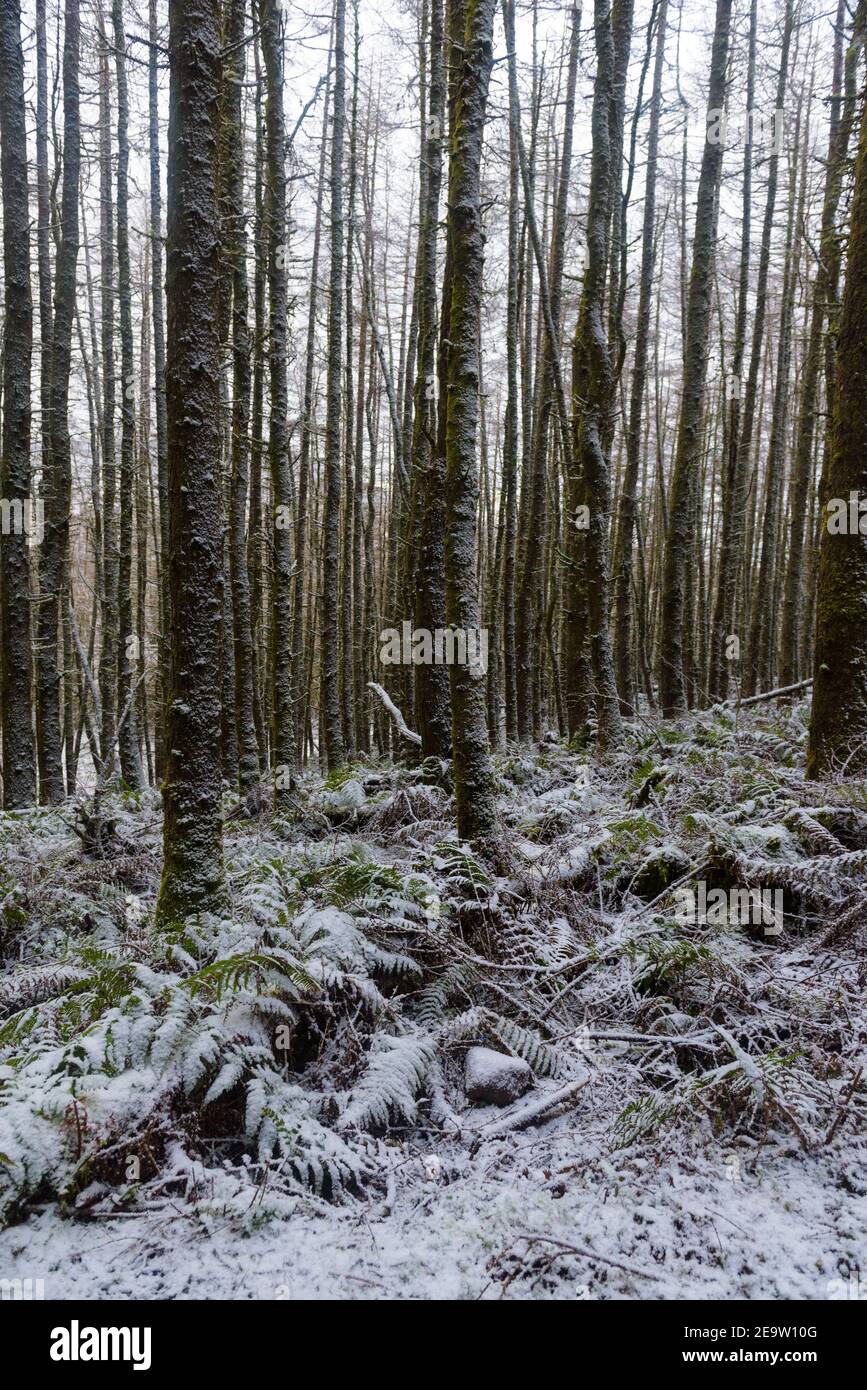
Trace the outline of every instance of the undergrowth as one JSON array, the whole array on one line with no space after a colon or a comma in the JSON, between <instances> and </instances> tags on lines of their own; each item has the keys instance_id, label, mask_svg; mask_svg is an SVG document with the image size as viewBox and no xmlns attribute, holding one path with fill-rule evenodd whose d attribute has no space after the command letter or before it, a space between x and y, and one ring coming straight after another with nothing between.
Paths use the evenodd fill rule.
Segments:
<instances>
[{"instance_id":1,"label":"undergrowth","mask_svg":"<svg viewBox=\"0 0 867 1390\"><path fill-rule=\"evenodd\" d=\"M333 1202L387 1192L394 1144L465 1145L481 1131L463 1093L463 1054L477 1042L525 1059L541 1096L586 1079L564 1124L583 1126L586 1106L605 1117L607 1142L616 1153L650 1144L793 1143L805 1150L844 1139L864 1118L867 1096L857 1068L856 995L864 976L867 797L863 783L814 784L803 781L804 710L797 708L739 725L725 710L694 717L686 726L636 726L623 750L604 764L554 741L497 755L501 840L496 857L456 842L448 790L419 769L358 763L342 777L300 779L294 815L279 822L227 816L228 910L161 932L152 924L161 850L158 797L105 797L101 813L112 829L97 858L83 848L69 809L0 815L0 1213L8 1222L51 1200L78 1214L105 1212L174 1196L205 1203L218 1173L270 1192L273 1205L304 1192ZM681 921L674 909L677 888L700 881L719 888L773 888L784 895L783 930L772 938L750 927Z\"/></svg>"}]
</instances>

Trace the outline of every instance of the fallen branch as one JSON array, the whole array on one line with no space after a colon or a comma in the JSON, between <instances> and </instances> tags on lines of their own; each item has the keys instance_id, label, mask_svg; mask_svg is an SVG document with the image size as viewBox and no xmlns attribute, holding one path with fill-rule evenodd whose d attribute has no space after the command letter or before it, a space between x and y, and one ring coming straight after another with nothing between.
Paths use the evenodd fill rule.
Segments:
<instances>
[{"instance_id":1,"label":"fallen branch","mask_svg":"<svg viewBox=\"0 0 867 1390\"><path fill-rule=\"evenodd\" d=\"M797 693L813 685L813 679L809 678L794 684L764 692L742 699L738 697L721 702L722 707L731 707L744 708L752 705Z\"/></svg>"},{"instance_id":2,"label":"fallen branch","mask_svg":"<svg viewBox=\"0 0 867 1390\"><path fill-rule=\"evenodd\" d=\"M382 686L375 682L371 681L367 684L381 699L387 711L391 716L400 734L412 743L420 746L422 742L421 735L409 729L402 714Z\"/></svg>"},{"instance_id":3,"label":"fallen branch","mask_svg":"<svg viewBox=\"0 0 867 1390\"><path fill-rule=\"evenodd\" d=\"M526 1128L544 1118L557 1107L572 1100L588 1083L590 1079L589 1075L576 1082L572 1082L554 1092L549 1093L511 1113L502 1120L486 1128L478 1134L470 1149L471 1156L475 1154L482 1143Z\"/></svg>"},{"instance_id":4,"label":"fallen branch","mask_svg":"<svg viewBox=\"0 0 867 1390\"><path fill-rule=\"evenodd\" d=\"M660 1275L595 1251L586 1246L577 1246L552 1236L532 1234L519 1236L517 1240L526 1242L528 1251L533 1245L545 1243L556 1247L556 1252L573 1254L608 1265L630 1274L657 1282L661 1279Z\"/></svg>"},{"instance_id":5,"label":"fallen branch","mask_svg":"<svg viewBox=\"0 0 867 1390\"><path fill-rule=\"evenodd\" d=\"M602 1031L590 1030L586 1032L580 1029L552 1040L558 1045L580 1034L589 1041L620 1042L630 1044L644 1044L651 1045L666 1044L672 1046L688 1046L710 1051L718 1051L718 1044L711 1042L704 1034L694 1037L689 1035L646 1034L612 1031Z\"/></svg>"}]
</instances>

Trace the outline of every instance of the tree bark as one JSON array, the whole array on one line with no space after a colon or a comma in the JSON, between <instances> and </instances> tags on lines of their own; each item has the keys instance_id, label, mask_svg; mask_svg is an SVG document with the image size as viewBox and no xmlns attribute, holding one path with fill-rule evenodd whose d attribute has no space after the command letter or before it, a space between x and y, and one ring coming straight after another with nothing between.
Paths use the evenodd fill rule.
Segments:
<instances>
[{"instance_id":1,"label":"tree bark","mask_svg":"<svg viewBox=\"0 0 867 1390\"><path fill-rule=\"evenodd\" d=\"M341 344L344 236L342 180L345 112L345 0L336 0L335 13L333 109L330 175L330 257L325 442L325 493L323 523L323 559L320 700L320 737L329 771L339 768L345 760L339 680L339 549L341 482L342 349Z\"/></svg>"},{"instance_id":2,"label":"tree bark","mask_svg":"<svg viewBox=\"0 0 867 1390\"><path fill-rule=\"evenodd\" d=\"M30 449L31 422L30 375L32 349L32 303L30 277L30 245L24 68L19 0L2 0L0 7L0 169L2 181L5 314L3 350L3 406L0 493L5 507L20 508L20 520L5 530L0 545L0 706L2 717L3 808L23 807L36 801L36 769L32 708L32 665L30 635L30 574L28 529L36 521L31 490Z\"/></svg>"},{"instance_id":3,"label":"tree bark","mask_svg":"<svg viewBox=\"0 0 867 1390\"><path fill-rule=\"evenodd\" d=\"M421 513L415 575L415 625L431 633L445 624L445 581L443 483L444 461L437 441L436 362L437 338L437 235L442 178L442 147L444 135L445 99L443 0L430 0L430 51L426 140L424 156L426 172L424 205L421 209L419 247L418 362L416 376L411 465L420 500ZM442 665L415 666L415 704L423 757L449 758L451 747L451 711L448 673Z\"/></svg>"},{"instance_id":4,"label":"tree bark","mask_svg":"<svg viewBox=\"0 0 867 1390\"><path fill-rule=\"evenodd\" d=\"M166 273L168 349L166 369L170 541L168 558L172 622L166 777L164 789L164 867L156 915L162 924L183 922L192 912L215 909L222 897L221 757L217 734L220 724L220 661L223 603L223 533L220 463L218 293L219 266L217 162L219 129L220 29L218 0L174 0L169 13L170 95Z\"/></svg>"},{"instance_id":5,"label":"tree bark","mask_svg":"<svg viewBox=\"0 0 867 1390\"><path fill-rule=\"evenodd\" d=\"M259 16L267 85L266 118L268 254L270 418L269 427L269 459L271 478L273 569L271 604L271 708L275 806L285 800L297 758L293 704L291 608L292 534L290 519L290 468L287 423L287 255L285 147L285 121L283 103L282 35L277 0L259 0Z\"/></svg>"},{"instance_id":6,"label":"tree bark","mask_svg":"<svg viewBox=\"0 0 867 1390\"><path fill-rule=\"evenodd\" d=\"M49 426L50 434L50 472L43 482L45 497L45 531L41 553L37 680L37 743L40 799L44 804L61 802L65 794L62 753L58 624L68 555L71 496L71 452L68 411L72 332L75 311L76 271L79 243L78 205L80 154L79 74L80 33L78 0L66 0L63 57L64 129L60 240L55 266Z\"/></svg>"},{"instance_id":7,"label":"tree bark","mask_svg":"<svg viewBox=\"0 0 867 1390\"><path fill-rule=\"evenodd\" d=\"M612 565L614 596L614 661L621 711L625 714L635 714L636 694L632 646L633 640L632 612L633 546L638 514L637 491L641 453L642 428L645 400L655 258L656 198L662 83L664 65L668 1L660 0L656 20L656 41L645 176L645 196L642 235L642 248L634 355L626 440L626 466L619 499L618 518Z\"/></svg>"},{"instance_id":8,"label":"tree bark","mask_svg":"<svg viewBox=\"0 0 867 1390\"><path fill-rule=\"evenodd\" d=\"M867 100L862 103L845 286L843 295L832 411L832 428L819 559L813 699L806 774L815 779L838 771L857 776L867 770L867 551L865 511L859 508L859 523L838 534L832 527L828 504L837 498L848 504L853 493L863 507L867 493ZM867 4L860 0L855 22L855 41L863 42L867 25Z\"/></svg>"},{"instance_id":9,"label":"tree bark","mask_svg":"<svg viewBox=\"0 0 867 1390\"><path fill-rule=\"evenodd\" d=\"M148 68L150 240L151 304L153 332L156 452L160 532L160 561L158 574L161 626L158 636L158 679L159 699L157 703L155 754L155 770L159 778L163 775L166 761L166 741L167 699L170 677L168 635L171 627L170 588L168 580L169 526L167 451L166 361L163 280L162 202L159 145L157 0L149 0L149 35Z\"/></svg>"},{"instance_id":10,"label":"tree bark","mask_svg":"<svg viewBox=\"0 0 867 1390\"><path fill-rule=\"evenodd\" d=\"M230 0L225 17L223 81L223 151L228 166L224 171L226 225L224 232L232 290L232 361L233 365L230 475L229 552L233 626L235 688L234 707L238 745L238 782L243 795L259 780L259 754L254 714L252 618L246 542L247 501L249 481L249 437L251 382L251 345L248 320L247 243L244 206L244 138L242 103L246 50L244 44L245 0Z\"/></svg>"},{"instance_id":11,"label":"tree bark","mask_svg":"<svg viewBox=\"0 0 867 1390\"><path fill-rule=\"evenodd\" d=\"M126 44L121 0L113 0L112 15L118 102L117 234L122 383L122 429L119 497L118 651L118 711L128 710L118 735L121 772L125 785L138 790L143 784L139 740L137 700L133 698L134 683L137 677L139 648L144 636L135 632L133 622L132 555L134 526L135 454L135 379L128 213L129 123L128 86L126 68Z\"/></svg>"},{"instance_id":12,"label":"tree bark","mask_svg":"<svg viewBox=\"0 0 867 1390\"><path fill-rule=\"evenodd\" d=\"M691 544L690 524L693 481L700 458L711 305L713 260L715 250L718 208L717 191L723 156L723 143L706 138L699 181L692 265L687 301L683 389L670 494L661 605L660 700L665 717L677 716L686 710L686 690L683 665L684 625L684 595L688 557ZM707 111L722 111L725 105L725 84L731 18L732 0L717 0Z\"/></svg>"},{"instance_id":13,"label":"tree bark","mask_svg":"<svg viewBox=\"0 0 867 1390\"><path fill-rule=\"evenodd\" d=\"M448 315L445 441L445 547L446 621L469 636L480 631L476 565L476 511L478 495L477 439L479 406L479 364L478 343L484 258L480 192L481 157L493 47L494 0L451 0L450 60L460 62L450 133L448 228L452 258L450 296L442 311ZM450 665L453 759L458 833L462 839L483 844L496 823L492 765L488 747L484 672L478 662Z\"/></svg>"}]
</instances>

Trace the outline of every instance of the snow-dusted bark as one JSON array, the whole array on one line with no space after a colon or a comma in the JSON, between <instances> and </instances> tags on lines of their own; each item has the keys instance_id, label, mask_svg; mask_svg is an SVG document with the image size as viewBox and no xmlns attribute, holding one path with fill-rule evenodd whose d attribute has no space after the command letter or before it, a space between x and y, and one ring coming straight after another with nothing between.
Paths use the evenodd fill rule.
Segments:
<instances>
[{"instance_id":1,"label":"snow-dusted bark","mask_svg":"<svg viewBox=\"0 0 867 1390\"><path fill-rule=\"evenodd\" d=\"M274 568L271 592L271 702L273 763L277 771L275 794L278 803L287 780L285 769L296 764L295 719L291 657L291 605L292 533L289 522L291 484L287 424L287 254L285 147L285 123L283 103L283 70L280 10L275 0L260 0L259 14L267 90L266 107L267 184L266 215L268 234L269 350L270 407L269 448L272 500L272 561Z\"/></svg>"},{"instance_id":2,"label":"snow-dusted bark","mask_svg":"<svg viewBox=\"0 0 867 1390\"><path fill-rule=\"evenodd\" d=\"M181 921L190 913L215 906L222 888L221 762L218 732L220 725L220 661L223 601L223 530L220 467L218 292L219 268L217 168L220 56L219 7L215 0L178 0L171 6L169 42L170 95L166 273L168 350L166 374L168 445L170 550L167 558L171 596L171 676L167 728L168 757L164 787L164 866L157 913L163 923Z\"/></svg>"},{"instance_id":3,"label":"snow-dusted bark","mask_svg":"<svg viewBox=\"0 0 867 1390\"><path fill-rule=\"evenodd\" d=\"M611 185L619 166L616 153L623 139L615 127L622 118L622 106L614 99L617 56L613 16L604 0L595 0L594 19L597 65L592 112L592 156L587 208L586 267L572 353L572 393L574 436L567 487L568 521L566 600L569 616L564 667L567 718L570 734L578 731L583 720L587 660L594 685L599 740L602 746L618 742L621 734L621 719L615 684L609 625L610 562L608 541L611 503L610 457L611 417L614 406L614 367L605 319L605 296L610 240Z\"/></svg>"},{"instance_id":4,"label":"snow-dusted bark","mask_svg":"<svg viewBox=\"0 0 867 1390\"><path fill-rule=\"evenodd\" d=\"M840 768L852 774L867 770L867 538L863 510L856 524L840 531L831 524L830 508L825 513L820 548L816 619L816 643L812 714L807 771L814 778ZM824 505L836 499L867 499L867 101L862 108L851 217L848 262L842 304L832 416L832 431ZM861 0L856 21L856 37L863 39L867 22L867 5Z\"/></svg>"},{"instance_id":5,"label":"snow-dusted bark","mask_svg":"<svg viewBox=\"0 0 867 1390\"><path fill-rule=\"evenodd\" d=\"M633 546L638 518L637 492L642 443L655 261L656 211L656 194L663 79L667 25L668 0L660 0L656 20L656 43L648 136L636 334L625 444L626 452L625 472L619 500L617 524L612 561L612 578L614 609L614 658L618 692L622 713L632 714L635 704L635 689L632 616Z\"/></svg>"},{"instance_id":6,"label":"snow-dusted bark","mask_svg":"<svg viewBox=\"0 0 867 1390\"><path fill-rule=\"evenodd\" d=\"M342 189L345 112L345 0L336 0L334 50L333 116L330 180L330 258L325 441L325 493L323 523L323 552L320 717L321 733L329 769L337 768L345 761L345 749L342 727L339 675L339 541L341 486L341 452L342 368L341 340L344 249L344 226Z\"/></svg>"},{"instance_id":7,"label":"snow-dusted bark","mask_svg":"<svg viewBox=\"0 0 867 1390\"><path fill-rule=\"evenodd\" d=\"M247 502L249 482L249 437L251 382L251 345L248 321L247 244L244 214L244 132L242 116L242 95L246 61L244 40L245 0L231 0L224 18L224 41L227 51L223 72L223 142L224 230L227 270L231 275L232 385L232 414L229 492L229 551L234 647L234 714L237 728L239 786L244 793L259 779L259 753L254 715L252 619L246 541Z\"/></svg>"},{"instance_id":8,"label":"snow-dusted bark","mask_svg":"<svg viewBox=\"0 0 867 1390\"><path fill-rule=\"evenodd\" d=\"M492 55L495 0L452 0L449 28L450 60L460 64L451 116L448 203L448 227L452 266L450 296L442 311L448 315L445 439L445 545L446 619L449 624L470 633L479 627L476 555L476 514L478 494L477 438L479 407L479 356L478 341L484 255L480 191L480 168ZM459 835L466 840L481 840L492 832L495 821L492 769L488 744L484 672L477 666L456 663L450 666L454 775Z\"/></svg>"},{"instance_id":9,"label":"snow-dusted bark","mask_svg":"<svg viewBox=\"0 0 867 1390\"><path fill-rule=\"evenodd\" d=\"M661 604L660 697L664 715L675 715L685 711L687 695L683 667L684 629L684 600L688 564L694 538L692 530L694 480L699 465L703 420L718 209L717 190L723 155L722 142L705 139L699 183L692 260L686 314L683 386L670 495ZM725 106L725 92L732 0L718 0L712 50L707 111L722 111Z\"/></svg>"},{"instance_id":10,"label":"snow-dusted bark","mask_svg":"<svg viewBox=\"0 0 867 1390\"><path fill-rule=\"evenodd\" d=\"M31 424L30 373L32 342L32 311L25 97L19 0L5 0L0 7L0 149L2 153L2 182L5 320L3 350L3 422L0 496L9 503L31 506L30 439ZM30 604L29 539L24 529L9 530L0 543L0 707L2 714L3 807L19 807L36 801L36 774L32 718L32 665L30 639Z\"/></svg>"},{"instance_id":11,"label":"snow-dusted bark","mask_svg":"<svg viewBox=\"0 0 867 1390\"><path fill-rule=\"evenodd\" d=\"M117 121L118 143L117 178L117 229L119 310L121 343L122 401L121 412L122 428L119 488L118 617L118 711L128 710L118 735L121 772L125 783L136 790L143 782L139 743L137 701L132 698L138 663L138 651L144 635L133 632L132 562L133 536L133 504L135 473L135 409L131 271L129 237L129 102L126 66L126 41L121 0L112 0L112 19L117 85Z\"/></svg>"},{"instance_id":12,"label":"snow-dusted bark","mask_svg":"<svg viewBox=\"0 0 867 1390\"><path fill-rule=\"evenodd\" d=\"M45 504L45 527L40 559L40 597L37 628L37 743L40 800L47 803L62 801L65 794L62 755L60 689L61 679L58 631L65 569L68 557L71 498L71 448L68 418L72 336L76 291L76 269L79 245L79 179L80 157L79 76L80 32L78 0L67 0L64 13L63 81L63 164L60 218L61 230L55 268L50 397L50 469L43 481Z\"/></svg>"},{"instance_id":13,"label":"snow-dusted bark","mask_svg":"<svg viewBox=\"0 0 867 1390\"><path fill-rule=\"evenodd\" d=\"M418 554L414 557L415 623L418 628L433 631L444 625L445 601L443 488L444 459L438 443L436 391L432 390L437 356L437 251L445 104L445 79L443 59L443 0L431 0L429 90L425 150L424 204L421 213L419 245L418 360L416 376L411 456L413 487L416 491ZM448 758L451 748L449 675L443 666L428 664L415 667L414 701L424 757Z\"/></svg>"}]
</instances>

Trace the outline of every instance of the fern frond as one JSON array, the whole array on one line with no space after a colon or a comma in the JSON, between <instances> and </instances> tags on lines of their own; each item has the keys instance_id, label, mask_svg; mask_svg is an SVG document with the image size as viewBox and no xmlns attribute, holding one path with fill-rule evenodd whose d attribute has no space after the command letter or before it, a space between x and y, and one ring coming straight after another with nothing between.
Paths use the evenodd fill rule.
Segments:
<instances>
[{"instance_id":1,"label":"fern frond","mask_svg":"<svg viewBox=\"0 0 867 1390\"><path fill-rule=\"evenodd\" d=\"M416 1096L423 1085L434 1055L435 1047L432 1037L422 1034L411 1034L397 1037L380 1033L375 1035L368 1056L366 1071L354 1086L348 1103L341 1117L340 1125L342 1129L350 1127L386 1126L392 1116L412 1122L416 1112Z\"/></svg>"}]
</instances>

